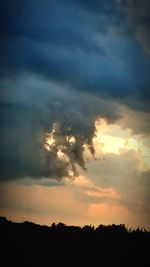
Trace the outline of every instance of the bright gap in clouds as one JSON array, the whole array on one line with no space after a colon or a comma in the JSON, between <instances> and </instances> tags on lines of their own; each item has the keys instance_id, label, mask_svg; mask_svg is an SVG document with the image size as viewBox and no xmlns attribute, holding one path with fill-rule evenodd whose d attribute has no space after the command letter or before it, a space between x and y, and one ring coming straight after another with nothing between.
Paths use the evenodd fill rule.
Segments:
<instances>
[{"instance_id":1,"label":"bright gap in clouds","mask_svg":"<svg viewBox=\"0 0 150 267\"><path fill-rule=\"evenodd\" d=\"M108 154L114 154L118 155L129 150L132 150L136 152L141 162L141 166L142 170L146 170L150 169L150 147L144 145L144 137L143 137L139 135L133 135L131 129L127 128L125 129L120 126L116 124L109 124L104 119L100 119L95 122L96 129L96 135L94 139L93 138L93 143L96 151L97 157Z\"/></svg>"},{"instance_id":2,"label":"bright gap in clouds","mask_svg":"<svg viewBox=\"0 0 150 267\"><path fill-rule=\"evenodd\" d=\"M40 180L35 183L31 184L31 179L29 179L29 184L10 183L1 187L1 191L3 194L4 209L0 208L1 214L13 220L21 221L24 220L30 220L39 223L48 224L61 221L70 224L82 225L87 224L99 225L99 223L106 224L117 223L115 224L123 223L133 227L142 226L149 229L149 217L147 199L149 194L148 187L144 185L143 177L145 180L147 176L146 170L150 169L149 157L150 151L149 143L140 135L133 135L131 129L122 127L116 123L112 124L108 124L105 119L100 119L95 122L96 135L93 139L93 143L96 151L94 157L99 160L93 160L87 145L83 144L84 150L84 155L85 161L88 157L90 160L89 165L87 162L87 172L84 172L76 166L79 174L75 179L65 178L62 183L59 182L52 184L55 180L49 179ZM46 134L44 146L48 152L57 153L58 158L64 160L70 164L74 164L73 159L74 154L69 151L77 144L75 138L70 134L63 135L59 128L59 125L54 124L50 133ZM69 158L70 154L72 158Z\"/></svg>"},{"instance_id":3,"label":"bright gap in clouds","mask_svg":"<svg viewBox=\"0 0 150 267\"><path fill-rule=\"evenodd\" d=\"M133 150L138 156L141 163L141 170L144 171L150 169L150 147L144 145L144 138L140 135L133 135L132 130L128 128L123 128L119 125L115 124L108 124L105 119L98 119L95 123L96 134L93 139L93 143L95 150L95 158L99 159L103 156L107 154L114 154L119 155L128 151ZM62 134L61 130L60 125L54 124L51 132L46 135L45 143L44 145L45 149L51 152L55 152L59 160L65 161L69 168L69 175L72 177L78 176L76 169L77 162L75 162L74 154L74 150L76 143L76 137ZM84 151L85 159L93 160L93 155L91 155L90 151L87 144L82 143L81 145Z\"/></svg>"}]
</instances>

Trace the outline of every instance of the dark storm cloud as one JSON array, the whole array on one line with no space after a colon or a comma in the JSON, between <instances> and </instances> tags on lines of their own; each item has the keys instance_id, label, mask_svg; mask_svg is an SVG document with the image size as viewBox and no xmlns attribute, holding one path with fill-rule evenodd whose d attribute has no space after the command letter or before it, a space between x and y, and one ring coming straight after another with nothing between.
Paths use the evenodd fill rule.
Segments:
<instances>
[{"instance_id":1,"label":"dark storm cloud","mask_svg":"<svg viewBox=\"0 0 150 267\"><path fill-rule=\"evenodd\" d=\"M150 26L150 7L149 0L137 1L139 0L131 0L133 1L127 0L124 7L122 2L124 1L120 1L122 8L124 8L125 11L129 21L133 28L135 28L136 36L139 41L144 45L145 49L149 54L150 52L150 30L149 32Z\"/></svg>"},{"instance_id":2,"label":"dark storm cloud","mask_svg":"<svg viewBox=\"0 0 150 267\"><path fill-rule=\"evenodd\" d=\"M101 115L108 118L109 121L113 121L118 118L120 114L118 105L114 103L106 102L94 97L89 96L82 93L67 89L62 86L47 82L36 77L32 78L26 76L20 80L12 80L1 83L1 88L3 88L3 100L0 104L1 119L0 120L1 127L0 142L0 158L1 180L19 179L25 177L31 177L35 179L43 177L50 177L60 179L69 175L70 169L77 176L76 163L85 170L85 164L83 155L85 143L88 147L92 154L94 151L92 140L95 134L95 119ZM46 134L52 130L54 123L57 123L57 130L55 134L55 144L49 152L44 147ZM70 161L59 158L57 153L60 147ZM68 137L74 137L76 141L74 144L68 142Z\"/></svg>"},{"instance_id":3,"label":"dark storm cloud","mask_svg":"<svg viewBox=\"0 0 150 267\"><path fill-rule=\"evenodd\" d=\"M70 159L70 164L74 173L76 173L75 163L85 168L83 156L83 144L87 145L93 154L92 139L95 133L95 119L99 116L105 117L109 121L114 121L120 117L120 110L114 101L119 101L132 108L145 111L149 110L149 92L150 76L148 71L150 67L150 60L144 49L141 34L140 41L137 37L137 19L130 20L130 14L133 7L120 1L88 1L42 0L22 1L17 0L11 1L0 1L0 35L1 39L0 46L0 81L1 139L0 163L1 167L1 179L11 179L31 176L36 178L47 177L61 178L69 175L69 167L66 161L61 160L57 157L58 147L63 148ZM51 130L55 122L60 126L56 138L59 134L60 139L53 148L52 152L47 152L43 147L46 133ZM67 136L75 136L77 142L71 146L67 140ZM37 78L30 79L32 75ZM145 20L144 25L147 25L147 20Z\"/></svg>"},{"instance_id":4,"label":"dark storm cloud","mask_svg":"<svg viewBox=\"0 0 150 267\"><path fill-rule=\"evenodd\" d=\"M150 68L150 61L137 38L137 27L147 27L149 21L145 12L148 5L147 1L142 1L142 5L136 5L136 1L99 1L46 1L25 1L21 2L17 0L13 1L1 1L0 7L1 37L0 53L1 57L0 70L1 68L1 76L19 75L23 72L32 72L37 73L53 81L60 81L71 86L75 89L79 89L100 95L116 98L120 100L134 96L142 102L141 106L136 105L136 99L133 104L127 101L125 103L137 109L148 109L150 78L148 72ZM143 11L140 22L136 19L136 15L141 8ZM132 14L135 19L131 20ZM142 39L142 33L139 38Z\"/></svg>"}]
</instances>

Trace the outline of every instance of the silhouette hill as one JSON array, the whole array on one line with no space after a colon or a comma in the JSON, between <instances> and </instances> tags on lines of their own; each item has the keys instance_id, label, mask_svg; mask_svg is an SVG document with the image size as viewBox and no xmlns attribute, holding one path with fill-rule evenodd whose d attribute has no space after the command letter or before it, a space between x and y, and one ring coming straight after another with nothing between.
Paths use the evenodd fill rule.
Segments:
<instances>
[{"instance_id":1,"label":"silhouette hill","mask_svg":"<svg viewBox=\"0 0 150 267\"><path fill-rule=\"evenodd\" d=\"M1 263L3 260L3 266L9 266L10 262L12 266L54 266L99 266L106 267L104 266L127 267L140 266L144 267L150 265L149 257L150 239L150 232L143 229L127 229L124 224L118 225L110 225L108 226L100 225L96 228L90 225L85 225L84 227L72 226L68 226L62 223L57 224L53 223L50 227L38 225L34 223L26 221L22 223L18 223L9 221L4 217L0 217L0 229L1 251Z\"/></svg>"}]
</instances>

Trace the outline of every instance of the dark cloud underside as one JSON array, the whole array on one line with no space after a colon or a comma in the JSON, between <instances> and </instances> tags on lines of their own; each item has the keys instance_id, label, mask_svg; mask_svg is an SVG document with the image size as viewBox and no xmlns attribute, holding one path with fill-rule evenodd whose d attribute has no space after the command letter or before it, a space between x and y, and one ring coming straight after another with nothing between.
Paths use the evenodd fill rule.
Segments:
<instances>
[{"instance_id":1,"label":"dark cloud underside","mask_svg":"<svg viewBox=\"0 0 150 267\"><path fill-rule=\"evenodd\" d=\"M87 144L92 151L92 139L95 132L94 121L99 116L105 117L109 121L114 121L121 116L117 102L136 110L149 112L150 59L149 48L149 3L145 0L141 2L135 1L88 1L80 0L67 1L63 0L51 1L27 1L0 1L0 34L1 38L0 49L0 78L1 142L0 160L1 170L1 180L31 176L36 178L47 177L61 178L68 175L68 163L59 160L55 151L48 152L43 149L43 144L46 133L52 129L54 122L64 127L61 133L65 142L68 135L75 136L76 140L74 147L70 147L66 142L62 144L70 158L73 166L77 164L84 168L83 151L83 144ZM31 80L31 76L36 77Z\"/></svg>"}]
</instances>

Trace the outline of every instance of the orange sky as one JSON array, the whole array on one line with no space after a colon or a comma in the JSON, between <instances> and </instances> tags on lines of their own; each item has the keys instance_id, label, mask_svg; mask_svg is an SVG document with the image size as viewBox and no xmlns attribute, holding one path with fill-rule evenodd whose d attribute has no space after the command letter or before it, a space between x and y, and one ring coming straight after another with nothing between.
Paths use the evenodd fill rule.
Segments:
<instances>
[{"instance_id":1,"label":"orange sky","mask_svg":"<svg viewBox=\"0 0 150 267\"><path fill-rule=\"evenodd\" d=\"M30 179L24 179L24 181L3 183L0 188L1 197L0 214L7 217L12 220L17 221L22 221L27 220L42 224L50 224L53 222L63 222L67 224L72 224L79 225L90 224L97 225L101 223L105 224L120 223L124 223L129 226L134 227L140 226L148 228L150 224L150 219L147 202L148 194L148 189L145 185L144 178L148 182L146 175L149 171L150 165L149 159L150 147L144 144L144 137L132 134L131 129L123 128L118 124L108 125L105 120L100 120L96 122L97 136L93 139L96 150L95 160L86 149L85 153L85 157L89 158L87 165L87 172L79 169L80 175L74 179L65 178L62 183L57 182L51 179L48 187L43 184L47 181L43 178L43 181L39 180L39 184L31 183Z\"/></svg>"}]
</instances>

